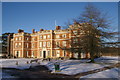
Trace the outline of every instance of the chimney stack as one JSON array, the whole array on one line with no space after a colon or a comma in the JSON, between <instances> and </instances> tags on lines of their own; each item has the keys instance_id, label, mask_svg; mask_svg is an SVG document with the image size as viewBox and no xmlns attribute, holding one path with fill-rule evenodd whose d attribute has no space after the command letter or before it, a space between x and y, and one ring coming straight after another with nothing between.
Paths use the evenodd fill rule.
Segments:
<instances>
[{"instance_id":1,"label":"chimney stack","mask_svg":"<svg viewBox=\"0 0 120 80\"><path fill-rule=\"evenodd\" d=\"M32 33L35 33L35 29L32 29Z\"/></svg>"},{"instance_id":2,"label":"chimney stack","mask_svg":"<svg viewBox=\"0 0 120 80\"><path fill-rule=\"evenodd\" d=\"M24 30L20 29L18 29L18 33L24 32Z\"/></svg>"},{"instance_id":3,"label":"chimney stack","mask_svg":"<svg viewBox=\"0 0 120 80\"><path fill-rule=\"evenodd\" d=\"M56 26L56 30L60 30L61 28L61 26Z\"/></svg>"},{"instance_id":4,"label":"chimney stack","mask_svg":"<svg viewBox=\"0 0 120 80\"><path fill-rule=\"evenodd\" d=\"M45 29L40 29L40 31L43 31Z\"/></svg>"}]
</instances>

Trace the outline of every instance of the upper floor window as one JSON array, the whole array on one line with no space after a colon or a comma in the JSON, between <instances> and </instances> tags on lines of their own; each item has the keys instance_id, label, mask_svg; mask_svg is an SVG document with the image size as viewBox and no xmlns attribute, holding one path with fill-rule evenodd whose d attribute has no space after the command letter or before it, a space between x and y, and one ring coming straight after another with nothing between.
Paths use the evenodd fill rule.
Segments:
<instances>
[{"instance_id":1,"label":"upper floor window","mask_svg":"<svg viewBox=\"0 0 120 80\"><path fill-rule=\"evenodd\" d=\"M22 40L21 36L20 38L19 36L19 40Z\"/></svg>"},{"instance_id":2,"label":"upper floor window","mask_svg":"<svg viewBox=\"0 0 120 80\"><path fill-rule=\"evenodd\" d=\"M60 42L56 42L56 47L59 47L60 46Z\"/></svg>"},{"instance_id":3,"label":"upper floor window","mask_svg":"<svg viewBox=\"0 0 120 80\"><path fill-rule=\"evenodd\" d=\"M40 47L42 47L42 42L40 42Z\"/></svg>"},{"instance_id":4,"label":"upper floor window","mask_svg":"<svg viewBox=\"0 0 120 80\"><path fill-rule=\"evenodd\" d=\"M18 40L17 36L16 38L16 42Z\"/></svg>"},{"instance_id":5,"label":"upper floor window","mask_svg":"<svg viewBox=\"0 0 120 80\"><path fill-rule=\"evenodd\" d=\"M76 35L77 35L78 32L77 31L73 31L73 34Z\"/></svg>"},{"instance_id":6,"label":"upper floor window","mask_svg":"<svg viewBox=\"0 0 120 80\"><path fill-rule=\"evenodd\" d=\"M74 40L73 38L73 43L78 43L78 39L76 37Z\"/></svg>"},{"instance_id":7,"label":"upper floor window","mask_svg":"<svg viewBox=\"0 0 120 80\"><path fill-rule=\"evenodd\" d=\"M30 47L29 46L27 42L26 44L26 48Z\"/></svg>"},{"instance_id":8,"label":"upper floor window","mask_svg":"<svg viewBox=\"0 0 120 80\"><path fill-rule=\"evenodd\" d=\"M42 35L40 35L40 39L42 39Z\"/></svg>"},{"instance_id":9,"label":"upper floor window","mask_svg":"<svg viewBox=\"0 0 120 80\"><path fill-rule=\"evenodd\" d=\"M60 38L60 36L58 35L56 35L56 38Z\"/></svg>"},{"instance_id":10,"label":"upper floor window","mask_svg":"<svg viewBox=\"0 0 120 80\"><path fill-rule=\"evenodd\" d=\"M63 41L63 46L66 46L66 41Z\"/></svg>"},{"instance_id":11,"label":"upper floor window","mask_svg":"<svg viewBox=\"0 0 120 80\"><path fill-rule=\"evenodd\" d=\"M45 36L44 34L43 39L46 39L46 35Z\"/></svg>"},{"instance_id":12,"label":"upper floor window","mask_svg":"<svg viewBox=\"0 0 120 80\"><path fill-rule=\"evenodd\" d=\"M66 38L66 34L63 34L62 37L65 38Z\"/></svg>"},{"instance_id":13,"label":"upper floor window","mask_svg":"<svg viewBox=\"0 0 120 80\"><path fill-rule=\"evenodd\" d=\"M19 43L19 46L21 46L21 43Z\"/></svg>"},{"instance_id":14,"label":"upper floor window","mask_svg":"<svg viewBox=\"0 0 120 80\"><path fill-rule=\"evenodd\" d=\"M26 40L29 40L29 38L26 38Z\"/></svg>"},{"instance_id":15,"label":"upper floor window","mask_svg":"<svg viewBox=\"0 0 120 80\"><path fill-rule=\"evenodd\" d=\"M19 46L17 45L19 44L15 43L15 47Z\"/></svg>"},{"instance_id":16,"label":"upper floor window","mask_svg":"<svg viewBox=\"0 0 120 80\"><path fill-rule=\"evenodd\" d=\"M46 36L49 38L50 38L50 35Z\"/></svg>"},{"instance_id":17,"label":"upper floor window","mask_svg":"<svg viewBox=\"0 0 120 80\"><path fill-rule=\"evenodd\" d=\"M47 46L50 47L50 42L47 42Z\"/></svg>"},{"instance_id":18,"label":"upper floor window","mask_svg":"<svg viewBox=\"0 0 120 80\"><path fill-rule=\"evenodd\" d=\"M35 38L32 38L32 41L35 41Z\"/></svg>"},{"instance_id":19,"label":"upper floor window","mask_svg":"<svg viewBox=\"0 0 120 80\"><path fill-rule=\"evenodd\" d=\"M35 43L32 43L32 48L36 47L35 46Z\"/></svg>"},{"instance_id":20,"label":"upper floor window","mask_svg":"<svg viewBox=\"0 0 120 80\"><path fill-rule=\"evenodd\" d=\"M46 47L46 42L43 42L43 47Z\"/></svg>"}]
</instances>

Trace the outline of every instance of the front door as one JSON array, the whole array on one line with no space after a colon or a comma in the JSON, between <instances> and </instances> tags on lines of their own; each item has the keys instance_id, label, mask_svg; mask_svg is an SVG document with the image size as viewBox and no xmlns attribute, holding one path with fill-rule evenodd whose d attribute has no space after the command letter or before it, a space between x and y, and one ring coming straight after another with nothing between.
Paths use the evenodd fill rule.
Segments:
<instances>
[{"instance_id":1,"label":"front door","mask_svg":"<svg viewBox=\"0 0 120 80\"><path fill-rule=\"evenodd\" d=\"M43 51L43 58L46 58L46 51Z\"/></svg>"}]
</instances>

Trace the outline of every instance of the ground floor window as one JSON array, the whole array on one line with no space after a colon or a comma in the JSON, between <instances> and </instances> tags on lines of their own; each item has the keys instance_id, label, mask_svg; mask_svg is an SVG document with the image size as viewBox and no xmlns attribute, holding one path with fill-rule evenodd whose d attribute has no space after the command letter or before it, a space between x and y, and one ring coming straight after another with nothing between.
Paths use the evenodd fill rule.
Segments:
<instances>
[{"instance_id":1,"label":"ground floor window","mask_svg":"<svg viewBox=\"0 0 120 80\"><path fill-rule=\"evenodd\" d=\"M55 51L52 51L52 56L55 56Z\"/></svg>"},{"instance_id":2,"label":"ground floor window","mask_svg":"<svg viewBox=\"0 0 120 80\"><path fill-rule=\"evenodd\" d=\"M56 52L56 56L59 57L60 57L60 51L58 49Z\"/></svg>"},{"instance_id":3,"label":"ground floor window","mask_svg":"<svg viewBox=\"0 0 120 80\"><path fill-rule=\"evenodd\" d=\"M20 57L20 51L15 51L15 55L16 57Z\"/></svg>"},{"instance_id":4,"label":"ground floor window","mask_svg":"<svg viewBox=\"0 0 120 80\"><path fill-rule=\"evenodd\" d=\"M48 51L48 57L50 57L50 51Z\"/></svg>"},{"instance_id":5,"label":"ground floor window","mask_svg":"<svg viewBox=\"0 0 120 80\"><path fill-rule=\"evenodd\" d=\"M34 51L32 51L31 57L34 57Z\"/></svg>"},{"instance_id":6,"label":"ground floor window","mask_svg":"<svg viewBox=\"0 0 120 80\"><path fill-rule=\"evenodd\" d=\"M66 57L66 52L67 51L63 50L63 56Z\"/></svg>"},{"instance_id":7,"label":"ground floor window","mask_svg":"<svg viewBox=\"0 0 120 80\"><path fill-rule=\"evenodd\" d=\"M40 51L40 57L42 57L42 51Z\"/></svg>"}]
</instances>

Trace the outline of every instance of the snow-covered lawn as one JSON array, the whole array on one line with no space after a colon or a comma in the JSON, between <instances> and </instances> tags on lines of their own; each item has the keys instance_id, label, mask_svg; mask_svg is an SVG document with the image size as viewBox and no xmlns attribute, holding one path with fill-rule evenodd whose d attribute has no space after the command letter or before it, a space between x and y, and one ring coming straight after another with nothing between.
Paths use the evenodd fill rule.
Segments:
<instances>
[{"instance_id":1,"label":"snow-covered lawn","mask_svg":"<svg viewBox=\"0 0 120 80\"><path fill-rule=\"evenodd\" d=\"M118 78L119 77L118 72L120 72L120 69L116 68L112 68L112 69L107 70L96 73L87 75L85 76L79 77L82 78Z\"/></svg>"},{"instance_id":2,"label":"snow-covered lawn","mask_svg":"<svg viewBox=\"0 0 120 80\"><path fill-rule=\"evenodd\" d=\"M47 63L47 62L42 65L46 65L51 71L52 69L52 73L58 73L70 75L74 75L78 73L90 71L95 69L102 68L110 65L107 65L103 64L105 65L101 64L89 63L81 63L81 61L79 60L68 60L64 61L59 61L60 63L60 70L62 71L58 72L55 72L54 65L54 63L50 62Z\"/></svg>"},{"instance_id":3,"label":"snow-covered lawn","mask_svg":"<svg viewBox=\"0 0 120 80\"><path fill-rule=\"evenodd\" d=\"M30 59L20 58L18 59L0 59L0 64L1 66L0 67L3 68L10 68L23 69L27 69L32 65L37 66L35 65L39 65L37 63L27 64L27 60L29 62L34 59ZM16 62L18 62L18 65L16 65Z\"/></svg>"},{"instance_id":4,"label":"snow-covered lawn","mask_svg":"<svg viewBox=\"0 0 120 80\"><path fill-rule=\"evenodd\" d=\"M110 65L112 64L105 64L108 63L117 63L118 61L118 57L103 57L95 59L96 63L85 63L89 61L90 60L57 60L58 63L59 61L60 65L60 70L62 71L58 72L55 72L54 64L56 61L56 60L47 61L43 61L43 62L40 60L39 59L40 64L37 63L27 64L27 61L31 62L29 61L33 59L27 59L23 58L17 59L0 59L0 64L2 65L1 68L3 67L8 68L12 68L23 69L27 69L31 66L43 65L47 66L51 71L52 69L52 73L59 73L63 74L72 75L83 72L91 71L92 70L102 68ZM18 65L16 65L16 63L18 60Z\"/></svg>"},{"instance_id":5,"label":"snow-covered lawn","mask_svg":"<svg viewBox=\"0 0 120 80\"><path fill-rule=\"evenodd\" d=\"M120 58L116 56L117 57L106 56L105 56L95 59L96 62L101 63L114 63L114 64L119 62Z\"/></svg>"}]
</instances>

